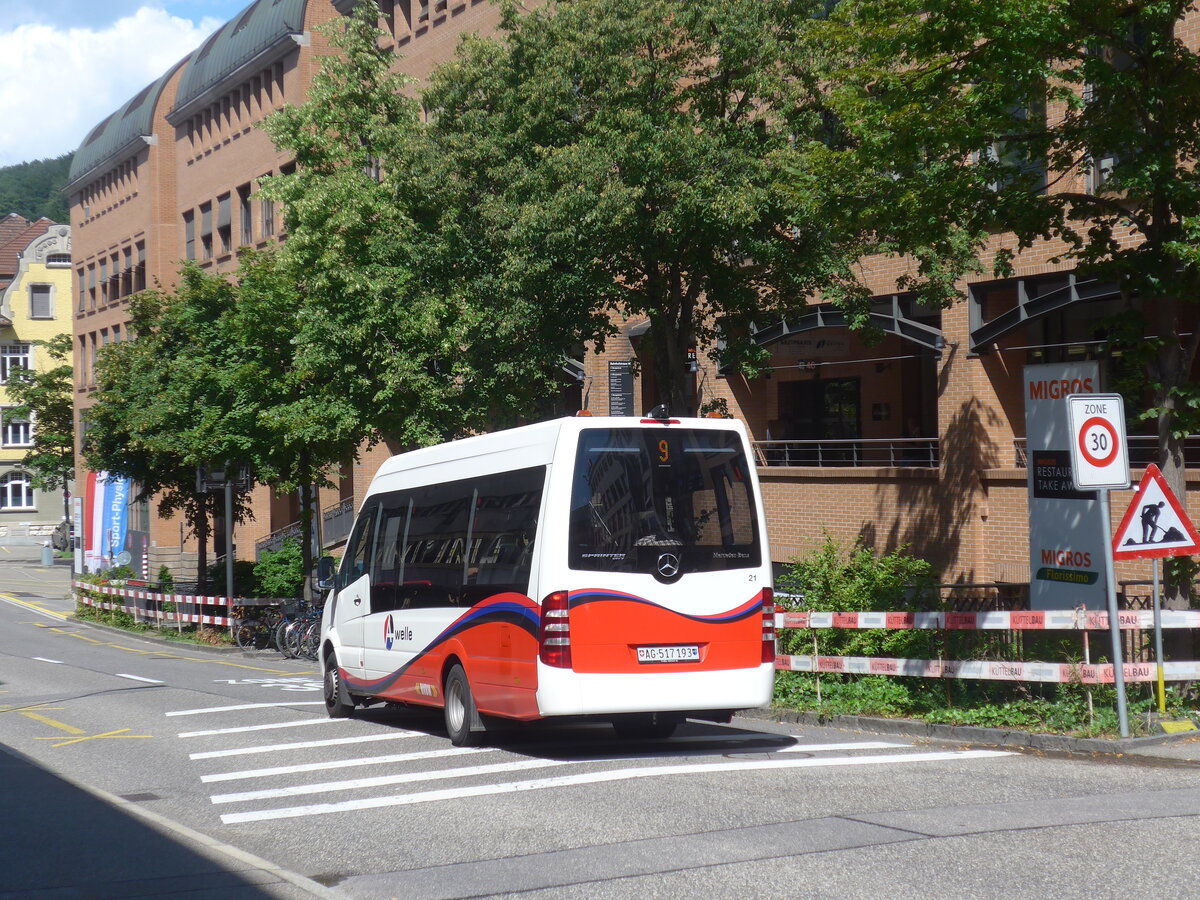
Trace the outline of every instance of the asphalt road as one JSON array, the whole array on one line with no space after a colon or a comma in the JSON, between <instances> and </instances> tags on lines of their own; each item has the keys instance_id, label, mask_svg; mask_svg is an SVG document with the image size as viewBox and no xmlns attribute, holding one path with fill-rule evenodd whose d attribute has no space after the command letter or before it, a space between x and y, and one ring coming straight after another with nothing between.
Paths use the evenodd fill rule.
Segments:
<instances>
[{"instance_id":1,"label":"asphalt road","mask_svg":"<svg viewBox=\"0 0 1200 900\"><path fill-rule=\"evenodd\" d=\"M1055 757L742 719L727 727L690 723L669 741L619 742L607 726L582 724L519 731L490 749L451 748L437 715L376 709L336 722L323 717L316 667L271 655L209 652L118 635L63 618L67 605L54 590L16 581L0 566L0 742L18 756L1 757L0 800L10 813L0 832L4 896L36 896L35 891L76 891L72 896L198 895L248 896L631 898L664 897L1107 897L1132 893L1194 897L1200 841L1200 766ZM75 862L92 848L62 845L89 839L108 852L81 869Z\"/></svg>"}]
</instances>

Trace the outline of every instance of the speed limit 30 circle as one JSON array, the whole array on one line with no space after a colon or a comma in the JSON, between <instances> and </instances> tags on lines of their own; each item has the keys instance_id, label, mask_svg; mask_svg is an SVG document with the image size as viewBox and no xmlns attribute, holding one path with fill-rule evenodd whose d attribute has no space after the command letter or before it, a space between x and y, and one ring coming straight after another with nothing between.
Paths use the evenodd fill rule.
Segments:
<instances>
[{"instance_id":1,"label":"speed limit 30 circle","mask_svg":"<svg viewBox=\"0 0 1200 900\"><path fill-rule=\"evenodd\" d=\"M1094 416L1084 421L1078 432L1078 442L1080 451L1084 459L1093 466L1100 467L1106 466L1114 460L1120 448L1117 433L1110 421L1102 417Z\"/></svg>"}]
</instances>

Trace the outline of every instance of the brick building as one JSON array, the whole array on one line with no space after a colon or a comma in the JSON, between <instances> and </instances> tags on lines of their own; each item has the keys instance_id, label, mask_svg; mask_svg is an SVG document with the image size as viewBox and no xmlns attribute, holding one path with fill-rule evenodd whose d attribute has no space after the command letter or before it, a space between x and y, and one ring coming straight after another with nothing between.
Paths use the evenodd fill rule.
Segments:
<instances>
[{"instance_id":1,"label":"brick building","mask_svg":"<svg viewBox=\"0 0 1200 900\"><path fill-rule=\"evenodd\" d=\"M887 550L903 543L935 564L946 581L1019 583L1029 581L1023 366L1099 358L1103 387L1111 362L1098 356L1097 323L1116 303L1113 286L1078 279L1044 247L1017 256L1013 278L964 283L969 300L945 311L927 309L894 288L904 262L865 260L864 276L876 297L874 320L888 335L875 347L864 346L835 311L814 306L800 321L765 323L753 338L771 351L772 369L760 379L722 371L709 351L699 347L694 386L700 404L720 401L747 423L755 440L775 561L784 562L820 543L825 533ZM182 259L193 259L209 270L231 270L239 246L260 246L279 237L280 212L257 197L256 179L289 165L255 124L283 102L302 103L321 50L317 26L348 10L349 0L258 0L93 130L76 154L68 190L75 238L74 287L79 409L86 421L96 349L123 336L126 296L150 283L171 284ZM398 55L398 68L420 80L451 56L461 33L494 30L499 10L483 0L381 0L382 22ZM628 361L637 357L645 323L633 320L582 364L582 405L597 415L620 409L642 412L656 403L647 387L628 377ZM321 500L332 539L389 449L380 445L364 455ZM297 519L297 502L260 487L254 497L256 520L238 532L239 557ZM180 522L161 520L145 510L151 564L186 571L196 556ZM1153 437L1133 439L1134 463L1154 457ZM1112 496L1114 519L1124 511L1130 495ZM1125 566L1119 577L1145 577L1144 567ZM1200 476L1189 472L1189 489Z\"/></svg>"}]
</instances>

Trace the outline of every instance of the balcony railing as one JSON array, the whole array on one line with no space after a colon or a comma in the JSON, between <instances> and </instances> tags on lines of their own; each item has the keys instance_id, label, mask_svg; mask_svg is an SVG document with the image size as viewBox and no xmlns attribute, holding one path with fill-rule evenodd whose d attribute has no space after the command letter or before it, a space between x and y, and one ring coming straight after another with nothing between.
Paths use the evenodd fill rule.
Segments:
<instances>
[{"instance_id":1,"label":"balcony railing","mask_svg":"<svg viewBox=\"0 0 1200 900\"><path fill-rule=\"evenodd\" d=\"M1135 468L1143 468L1152 463L1161 465L1157 435L1130 435L1127 437L1130 467ZM1190 435L1184 439L1184 460L1186 468L1200 468L1200 435ZM1018 438L1013 440L1014 456L1014 465L1019 468L1028 468L1027 448L1026 438Z\"/></svg>"},{"instance_id":2,"label":"balcony railing","mask_svg":"<svg viewBox=\"0 0 1200 900\"><path fill-rule=\"evenodd\" d=\"M322 510L322 523L321 536L325 547L344 541L348 536L354 520L354 498L347 498ZM289 537L299 540L301 533L301 524L296 521L276 531L256 542L256 560L265 552L277 552Z\"/></svg>"},{"instance_id":3,"label":"balcony railing","mask_svg":"<svg viewBox=\"0 0 1200 900\"><path fill-rule=\"evenodd\" d=\"M939 444L936 438L894 438L890 439L840 439L765 441L752 442L758 466L853 467L904 467L935 468L939 462Z\"/></svg>"}]
</instances>

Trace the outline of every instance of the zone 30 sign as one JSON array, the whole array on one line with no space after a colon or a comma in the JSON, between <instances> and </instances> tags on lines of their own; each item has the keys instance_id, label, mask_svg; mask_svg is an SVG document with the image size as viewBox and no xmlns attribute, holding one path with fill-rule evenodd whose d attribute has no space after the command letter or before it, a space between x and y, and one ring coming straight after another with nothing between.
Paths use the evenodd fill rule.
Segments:
<instances>
[{"instance_id":1,"label":"zone 30 sign","mask_svg":"<svg viewBox=\"0 0 1200 900\"><path fill-rule=\"evenodd\" d=\"M1088 394L1067 396L1073 474L1076 488L1081 490L1096 489L1127 489L1130 485L1130 474L1126 441L1123 399L1120 394Z\"/></svg>"}]
</instances>

